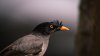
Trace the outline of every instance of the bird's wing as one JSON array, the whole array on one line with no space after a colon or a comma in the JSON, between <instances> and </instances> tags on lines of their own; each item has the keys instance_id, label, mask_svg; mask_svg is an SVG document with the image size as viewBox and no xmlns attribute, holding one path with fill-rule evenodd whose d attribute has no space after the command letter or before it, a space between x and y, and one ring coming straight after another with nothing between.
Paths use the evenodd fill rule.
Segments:
<instances>
[{"instance_id":1,"label":"bird's wing","mask_svg":"<svg viewBox=\"0 0 100 56\"><path fill-rule=\"evenodd\" d=\"M41 39L36 37L37 36L32 35L29 35L25 36L17 40L13 43L4 49L0 52L0 56L23 56L29 54L37 55L40 51L41 52L42 47L43 43Z\"/></svg>"}]
</instances>

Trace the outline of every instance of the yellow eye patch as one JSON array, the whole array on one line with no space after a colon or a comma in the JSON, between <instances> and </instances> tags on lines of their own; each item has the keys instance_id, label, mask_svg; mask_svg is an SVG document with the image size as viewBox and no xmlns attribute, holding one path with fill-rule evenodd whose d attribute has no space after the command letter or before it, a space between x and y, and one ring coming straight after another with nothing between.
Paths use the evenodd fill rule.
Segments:
<instances>
[{"instance_id":1,"label":"yellow eye patch","mask_svg":"<svg viewBox=\"0 0 100 56\"><path fill-rule=\"evenodd\" d=\"M50 25L50 28L53 28L53 25Z\"/></svg>"}]
</instances>

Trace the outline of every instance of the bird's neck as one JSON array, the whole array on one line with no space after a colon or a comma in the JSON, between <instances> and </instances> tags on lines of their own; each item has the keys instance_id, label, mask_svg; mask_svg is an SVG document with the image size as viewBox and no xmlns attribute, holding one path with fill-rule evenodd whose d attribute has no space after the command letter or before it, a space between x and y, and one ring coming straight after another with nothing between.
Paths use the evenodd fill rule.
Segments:
<instances>
[{"instance_id":1,"label":"bird's neck","mask_svg":"<svg viewBox=\"0 0 100 56\"><path fill-rule=\"evenodd\" d=\"M51 35L46 33L35 32L35 30L32 34L36 36L41 36L46 37Z\"/></svg>"}]
</instances>

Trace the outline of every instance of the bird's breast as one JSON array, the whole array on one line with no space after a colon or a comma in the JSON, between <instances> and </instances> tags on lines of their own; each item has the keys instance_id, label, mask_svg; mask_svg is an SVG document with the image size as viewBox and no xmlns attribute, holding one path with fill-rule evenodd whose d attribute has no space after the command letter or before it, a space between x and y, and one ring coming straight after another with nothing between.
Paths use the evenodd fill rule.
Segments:
<instances>
[{"instance_id":1,"label":"bird's breast","mask_svg":"<svg viewBox=\"0 0 100 56\"><path fill-rule=\"evenodd\" d=\"M42 56L44 55L47 49L49 42L49 38L43 38L43 43L42 50L40 54Z\"/></svg>"}]
</instances>

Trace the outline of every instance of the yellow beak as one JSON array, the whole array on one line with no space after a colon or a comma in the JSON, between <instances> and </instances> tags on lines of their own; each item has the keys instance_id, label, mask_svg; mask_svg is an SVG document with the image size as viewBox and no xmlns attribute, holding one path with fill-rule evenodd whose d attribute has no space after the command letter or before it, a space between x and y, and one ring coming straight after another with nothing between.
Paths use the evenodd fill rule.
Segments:
<instances>
[{"instance_id":1,"label":"yellow beak","mask_svg":"<svg viewBox=\"0 0 100 56\"><path fill-rule=\"evenodd\" d=\"M64 26L63 26L59 29L62 31L70 30L70 29Z\"/></svg>"}]
</instances>

